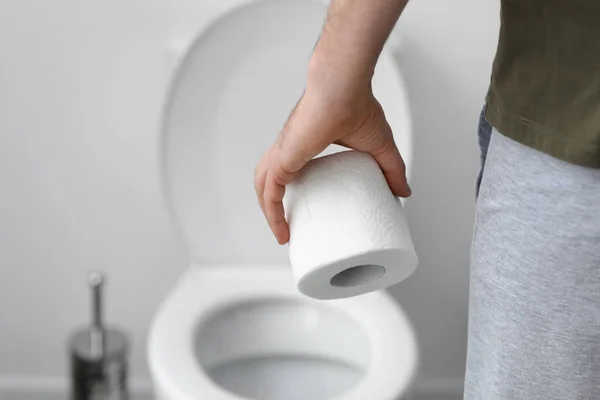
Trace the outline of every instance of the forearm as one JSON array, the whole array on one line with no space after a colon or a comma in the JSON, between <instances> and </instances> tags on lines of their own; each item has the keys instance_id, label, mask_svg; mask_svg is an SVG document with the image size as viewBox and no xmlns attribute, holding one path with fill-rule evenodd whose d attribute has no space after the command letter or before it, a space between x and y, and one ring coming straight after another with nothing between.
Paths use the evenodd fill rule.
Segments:
<instances>
[{"instance_id":1,"label":"forearm","mask_svg":"<svg viewBox=\"0 0 600 400\"><path fill-rule=\"evenodd\" d=\"M320 86L324 84L332 90L344 90L348 91L361 90L360 86L369 85L378 58L386 41L408 0L331 0L327 18L321 35L311 58L309 66L309 85L316 85Z\"/></svg>"}]
</instances>

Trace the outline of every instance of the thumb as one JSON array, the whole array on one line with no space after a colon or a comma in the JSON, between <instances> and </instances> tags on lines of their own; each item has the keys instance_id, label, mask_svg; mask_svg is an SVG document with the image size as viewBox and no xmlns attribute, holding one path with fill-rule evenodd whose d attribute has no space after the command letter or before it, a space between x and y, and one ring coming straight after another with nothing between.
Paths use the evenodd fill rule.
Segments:
<instances>
[{"instance_id":1,"label":"thumb","mask_svg":"<svg viewBox=\"0 0 600 400\"><path fill-rule=\"evenodd\" d=\"M389 186L394 195L401 197L409 197L411 194L411 190L408 184L406 176L406 166L394 141L393 138L390 137L378 152L370 152L382 170Z\"/></svg>"}]
</instances>

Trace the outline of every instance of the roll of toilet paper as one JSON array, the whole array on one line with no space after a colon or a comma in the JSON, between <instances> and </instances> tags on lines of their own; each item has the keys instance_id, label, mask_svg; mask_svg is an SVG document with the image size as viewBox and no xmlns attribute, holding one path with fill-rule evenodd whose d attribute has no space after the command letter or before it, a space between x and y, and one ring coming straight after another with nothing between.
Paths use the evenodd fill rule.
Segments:
<instances>
[{"instance_id":1,"label":"roll of toilet paper","mask_svg":"<svg viewBox=\"0 0 600 400\"><path fill-rule=\"evenodd\" d=\"M349 297L388 287L402 281L412 274L416 268L418 261L400 200L393 195L380 168L372 156L352 150L326 156L312 160L303 168L296 179L285 188L284 205L290 228L289 257L299 291L308 296L319 299L333 299Z\"/></svg>"}]
</instances>

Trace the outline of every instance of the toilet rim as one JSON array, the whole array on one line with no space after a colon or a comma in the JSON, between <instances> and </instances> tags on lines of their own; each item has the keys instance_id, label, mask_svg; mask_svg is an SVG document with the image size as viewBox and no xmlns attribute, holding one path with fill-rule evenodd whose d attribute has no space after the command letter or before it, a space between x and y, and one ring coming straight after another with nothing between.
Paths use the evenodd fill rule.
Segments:
<instances>
[{"instance_id":1,"label":"toilet rim","mask_svg":"<svg viewBox=\"0 0 600 400\"><path fill-rule=\"evenodd\" d=\"M228 391L217 384L204 372L198 362L194 345L195 328L202 317L234 305L256 300L291 299L309 304L321 303L320 301L308 298L289 290L284 282L276 283L279 279L266 281L258 278L244 286L215 284L203 279L182 284L164 304L153 322L149 342L149 363L155 379L172 393L176 393L178 399L195 400L194 394L200 393L214 400L249 400ZM364 328L370 344L371 358L369 366L361 380L346 395L330 400L363 400L367 398L392 399L406 391L413 378L416 369L417 355L416 339L410 322L390 295L381 291L347 299L328 301L328 305L352 317ZM205 291L199 302L198 290ZM285 280L284 274L278 274ZM242 279L247 283L247 276Z\"/></svg>"}]
</instances>

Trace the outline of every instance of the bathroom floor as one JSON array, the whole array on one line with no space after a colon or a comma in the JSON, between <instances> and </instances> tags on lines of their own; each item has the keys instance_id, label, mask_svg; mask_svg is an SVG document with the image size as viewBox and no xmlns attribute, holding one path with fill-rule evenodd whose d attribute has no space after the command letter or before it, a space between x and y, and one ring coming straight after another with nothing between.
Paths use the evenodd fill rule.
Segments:
<instances>
[{"instance_id":1,"label":"bathroom floor","mask_svg":"<svg viewBox=\"0 0 600 400\"><path fill-rule=\"evenodd\" d=\"M22 392L18 393L2 392L0 395L0 399L5 400L65 400L66 397L64 393L26 393ZM133 393L130 400L153 400L152 395L148 394L137 394Z\"/></svg>"},{"instance_id":2,"label":"bathroom floor","mask_svg":"<svg viewBox=\"0 0 600 400\"><path fill-rule=\"evenodd\" d=\"M406 400L462 400L462 395L449 395L441 394L433 395L429 395L423 394L425 395L417 395L410 397L406 398Z\"/></svg>"},{"instance_id":3,"label":"bathroom floor","mask_svg":"<svg viewBox=\"0 0 600 400\"><path fill-rule=\"evenodd\" d=\"M64 393L27 393L23 392L17 393L1 392L0 397L3 400L65 400L65 396ZM401 400L462 400L462 395L433 394L415 394ZM148 393L132 393L131 400L153 400L153 396Z\"/></svg>"}]
</instances>

